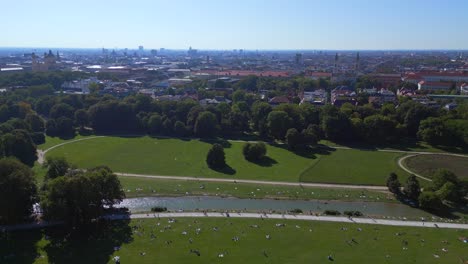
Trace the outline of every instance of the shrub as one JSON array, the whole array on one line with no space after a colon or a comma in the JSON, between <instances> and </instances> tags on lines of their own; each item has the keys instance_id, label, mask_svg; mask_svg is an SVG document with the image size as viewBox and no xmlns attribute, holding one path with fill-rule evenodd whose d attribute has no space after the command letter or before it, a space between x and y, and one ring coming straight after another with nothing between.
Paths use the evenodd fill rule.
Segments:
<instances>
[{"instance_id":1,"label":"shrub","mask_svg":"<svg viewBox=\"0 0 468 264\"><path fill-rule=\"evenodd\" d=\"M347 216L351 216L350 217L352 216L356 217L363 216L363 213L359 211L344 211L344 213L343 214Z\"/></svg>"},{"instance_id":2,"label":"shrub","mask_svg":"<svg viewBox=\"0 0 468 264\"><path fill-rule=\"evenodd\" d=\"M262 159L266 154L266 147L265 143L261 142L257 143L245 143L243 147L243 154L246 160L251 161L258 161Z\"/></svg>"},{"instance_id":3,"label":"shrub","mask_svg":"<svg viewBox=\"0 0 468 264\"><path fill-rule=\"evenodd\" d=\"M332 215L337 216L342 214L338 211L336 210L335 210L325 210L324 213L326 215Z\"/></svg>"},{"instance_id":4,"label":"shrub","mask_svg":"<svg viewBox=\"0 0 468 264\"><path fill-rule=\"evenodd\" d=\"M297 209L293 209L289 212L291 213L298 214L302 214L303 213L302 209L296 208Z\"/></svg>"},{"instance_id":5,"label":"shrub","mask_svg":"<svg viewBox=\"0 0 468 264\"><path fill-rule=\"evenodd\" d=\"M152 207L151 210L151 212L165 212L167 211L167 207L163 207L157 206L156 207Z\"/></svg>"}]
</instances>

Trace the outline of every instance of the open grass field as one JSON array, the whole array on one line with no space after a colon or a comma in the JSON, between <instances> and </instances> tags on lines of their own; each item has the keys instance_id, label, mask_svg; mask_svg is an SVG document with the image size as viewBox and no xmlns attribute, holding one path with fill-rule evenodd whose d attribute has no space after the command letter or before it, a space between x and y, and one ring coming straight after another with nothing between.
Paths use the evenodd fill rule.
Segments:
<instances>
[{"instance_id":1,"label":"open grass field","mask_svg":"<svg viewBox=\"0 0 468 264\"><path fill-rule=\"evenodd\" d=\"M396 172L401 178L399 179L405 181L407 174L400 169L397 165L397 159L403 155L400 153L394 153L358 150L343 150L339 149L327 155L323 155L317 158L317 161L301 173L300 178L300 182L310 182L345 183L379 185L384 185L386 178L390 172Z\"/></svg>"},{"instance_id":2,"label":"open grass field","mask_svg":"<svg viewBox=\"0 0 468 264\"><path fill-rule=\"evenodd\" d=\"M365 201L376 202L398 202L392 194L375 191L320 188L285 186L280 186L262 185L239 183L202 182L179 180L169 180L127 177L119 177L128 198L138 197L159 196L202 196L204 195L226 197L249 198L263 199L261 198L288 199L315 200Z\"/></svg>"},{"instance_id":3,"label":"open grass field","mask_svg":"<svg viewBox=\"0 0 468 264\"><path fill-rule=\"evenodd\" d=\"M64 240L57 230L17 232L1 238L0 263L100 263L113 263L113 257L119 256L122 263L345 263L349 264L358 263L464 263L468 258L468 245L459 239L468 236L468 230L461 231L450 229L396 227L387 226L284 220L235 219L227 218L178 218L173 222L163 218L157 219L122 221L115 221L107 228L101 227L101 232L90 237ZM334 261L328 260L327 255L332 255ZM277 227L281 222L285 227Z\"/></svg>"},{"instance_id":4,"label":"open grass field","mask_svg":"<svg viewBox=\"0 0 468 264\"><path fill-rule=\"evenodd\" d=\"M396 160L402 154L371 151L332 149L316 149L306 153L294 153L284 148L284 145L268 145L267 158L258 164L246 161L242 154L242 142L225 142L226 161L230 168L223 171L214 171L205 164L206 153L212 144L197 140L159 139L148 137L105 137L81 141L62 146L47 152L48 156L63 156L76 165L85 168L106 164L116 172L161 175L225 178L237 178L257 180L290 181L318 182L352 184L384 185L386 178L390 172L397 172L404 181L406 174L398 166Z\"/></svg>"},{"instance_id":5,"label":"open grass field","mask_svg":"<svg viewBox=\"0 0 468 264\"><path fill-rule=\"evenodd\" d=\"M457 175L461 179L468 180L468 158L466 157L451 156L443 155L432 154L430 155L418 155L406 158L403 162L406 167L412 171L418 174L428 177L432 177L435 172L439 169L446 169L451 171Z\"/></svg>"}]
</instances>

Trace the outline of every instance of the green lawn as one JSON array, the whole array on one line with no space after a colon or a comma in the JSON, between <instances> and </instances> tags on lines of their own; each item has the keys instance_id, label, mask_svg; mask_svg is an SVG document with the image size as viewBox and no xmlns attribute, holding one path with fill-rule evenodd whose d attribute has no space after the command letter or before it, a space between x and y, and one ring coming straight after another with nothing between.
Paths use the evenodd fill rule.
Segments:
<instances>
[{"instance_id":1,"label":"green lawn","mask_svg":"<svg viewBox=\"0 0 468 264\"><path fill-rule=\"evenodd\" d=\"M397 173L400 177L400 181L406 181L407 174L402 169L398 167L397 162L398 158L405 154L383 152L356 150L345 150L339 149L328 155L323 155L318 158L316 162L307 169L303 171L300 177L300 181L305 182L316 182L339 183L348 184L346 183L380 185L384 185L386 177L392 172Z\"/></svg>"},{"instance_id":2,"label":"green lawn","mask_svg":"<svg viewBox=\"0 0 468 264\"><path fill-rule=\"evenodd\" d=\"M227 197L250 198L300 199L309 200L328 200L386 202L396 202L395 198L391 194L375 191L320 188L285 186L278 186L236 183L206 182L202 182L179 180L168 180L128 177L119 177L128 198L135 197L162 196L182 196L189 195L194 196L205 195Z\"/></svg>"},{"instance_id":3,"label":"green lawn","mask_svg":"<svg viewBox=\"0 0 468 264\"><path fill-rule=\"evenodd\" d=\"M114 221L109 228L101 227L99 233L87 238L74 238L64 239L57 230L17 232L0 241L0 263L112 263L113 256L119 256L122 263L348 263L426 263L465 263L468 258L468 244L461 242L459 238L468 236L468 230L461 231L450 229L396 227L371 225L333 223L291 220L272 220L217 218L182 218L170 223L168 219L157 219L122 221ZM191 250L199 250L200 256L195 255ZM333 262L327 259L328 254L334 258ZM276 227L280 223L284 223L285 227ZM47 241L43 235L48 234Z\"/></svg>"},{"instance_id":4,"label":"green lawn","mask_svg":"<svg viewBox=\"0 0 468 264\"><path fill-rule=\"evenodd\" d=\"M396 160L401 154L386 153L371 151L352 150L316 149L307 153L294 153L284 148L284 145L268 146L268 158L259 164L246 161L243 157L242 152L243 143L235 142L227 142L225 150L227 163L231 169L220 172L209 169L205 162L206 153L210 147L210 143L194 140L166 139L157 139L149 137L126 138L120 137L106 137L81 141L62 146L50 151L47 155L54 156L64 156L70 161L80 167L91 167L105 164L117 172L164 175L206 177L251 179L259 180L320 182L330 182L348 184L361 184L384 185L385 179L390 172L397 172L403 179L407 176L397 165Z\"/></svg>"},{"instance_id":5,"label":"green lawn","mask_svg":"<svg viewBox=\"0 0 468 264\"><path fill-rule=\"evenodd\" d=\"M432 154L434 155L419 155L410 157L404 160L404 164L407 168L416 173L428 177L432 177L435 172L439 169L446 169L454 173L462 179L468 179L468 157L462 157L442 155Z\"/></svg>"},{"instance_id":6,"label":"green lawn","mask_svg":"<svg viewBox=\"0 0 468 264\"><path fill-rule=\"evenodd\" d=\"M38 149L45 150L51 147L68 141L75 140L83 138L85 138L88 136L84 136L78 135L71 139L63 139L58 137L54 137L46 136L46 142L37 146Z\"/></svg>"}]
</instances>

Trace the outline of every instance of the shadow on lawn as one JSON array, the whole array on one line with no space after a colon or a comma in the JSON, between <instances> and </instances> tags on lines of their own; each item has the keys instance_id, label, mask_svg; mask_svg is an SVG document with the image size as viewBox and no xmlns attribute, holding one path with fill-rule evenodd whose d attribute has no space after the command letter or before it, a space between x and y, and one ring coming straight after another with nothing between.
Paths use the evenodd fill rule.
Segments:
<instances>
[{"instance_id":1,"label":"shadow on lawn","mask_svg":"<svg viewBox=\"0 0 468 264\"><path fill-rule=\"evenodd\" d=\"M108 263L115 250L118 250L122 244L131 242L133 231L129 224L130 219L112 221L106 220L102 220L95 224L83 229L70 231L62 228L47 229L46 234L50 242L45 247L50 263L66 263L70 264L79 263L95 263L97 264Z\"/></svg>"},{"instance_id":2,"label":"shadow on lawn","mask_svg":"<svg viewBox=\"0 0 468 264\"><path fill-rule=\"evenodd\" d=\"M4 231L0 232L0 263L30 264L35 262L36 258L40 257L37 248L36 244L41 240L42 236L42 232L39 228L34 230L8 231Z\"/></svg>"},{"instance_id":3,"label":"shadow on lawn","mask_svg":"<svg viewBox=\"0 0 468 264\"><path fill-rule=\"evenodd\" d=\"M249 161L257 165L264 167L271 167L279 162L267 156L266 156L261 159L256 161Z\"/></svg>"},{"instance_id":4,"label":"shadow on lawn","mask_svg":"<svg viewBox=\"0 0 468 264\"><path fill-rule=\"evenodd\" d=\"M217 172L229 175L234 175L236 172L236 170L230 166L229 165L225 165L227 166L221 169L219 169L211 168L211 169Z\"/></svg>"}]
</instances>

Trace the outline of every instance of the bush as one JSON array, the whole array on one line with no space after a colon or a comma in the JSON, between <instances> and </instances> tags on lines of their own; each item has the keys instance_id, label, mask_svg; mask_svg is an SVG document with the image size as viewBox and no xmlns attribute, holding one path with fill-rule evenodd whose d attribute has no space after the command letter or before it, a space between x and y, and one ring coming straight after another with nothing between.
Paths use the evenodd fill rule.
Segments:
<instances>
[{"instance_id":1,"label":"bush","mask_svg":"<svg viewBox=\"0 0 468 264\"><path fill-rule=\"evenodd\" d=\"M34 144L39 145L45 143L45 136L43 132L35 132L30 134L31 138L34 143Z\"/></svg>"},{"instance_id":2,"label":"bush","mask_svg":"<svg viewBox=\"0 0 468 264\"><path fill-rule=\"evenodd\" d=\"M266 147L265 143L261 142L257 143L245 143L243 147L243 154L246 160L251 161L258 161L262 159L266 154Z\"/></svg>"},{"instance_id":3,"label":"bush","mask_svg":"<svg viewBox=\"0 0 468 264\"><path fill-rule=\"evenodd\" d=\"M206 161L209 167L213 169L221 169L225 167L226 167L225 156L224 150L222 146L219 144L214 144L210 150L209 151L207 155Z\"/></svg>"},{"instance_id":4,"label":"bush","mask_svg":"<svg viewBox=\"0 0 468 264\"><path fill-rule=\"evenodd\" d=\"M151 210L151 212L165 212L167 211L167 207L163 207L157 206L156 207L152 207Z\"/></svg>"},{"instance_id":5,"label":"bush","mask_svg":"<svg viewBox=\"0 0 468 264\"><path fill-rule=\"evenodd\" d=\"M352 216L356 217L363 216L363 213L359 211L344 211L344 213L343 214L350 217Z\"/></svg>"},{"instance_id":6,"label":"bush","mask_svg":"<svg viewBox=\"0 0 468 264\"><path fill-rule=\"evenodd\" d=\"M338 211L336 210L335 210L325 210L324 213L326 215L332 215L337 216L342 214Z\"/></svg>"},{"instance_id":7,"label":"bush","mask_svg":"<svg viewBox=\"0 0 468 264\"><path fill-rule=\"evenodd\" d=\"M290 213L298 214L302 214L303 213L302 209L297 208L292 210L291 209Z\"/></svg>"},{"instance_id":8,"label":"bush","mask_svg":"<svg viewBox=\"0 0 468 264\"><path fill-rule=\"evenodd\" d=\"M422 192L418 199L419 201L419 206L424 209L429 210L433 210L440 209L443 205L440 199L437 195L436 193L428 191L424 191L426 192Z\"/></svg>"}]
</instances>

